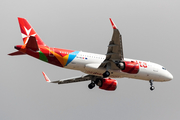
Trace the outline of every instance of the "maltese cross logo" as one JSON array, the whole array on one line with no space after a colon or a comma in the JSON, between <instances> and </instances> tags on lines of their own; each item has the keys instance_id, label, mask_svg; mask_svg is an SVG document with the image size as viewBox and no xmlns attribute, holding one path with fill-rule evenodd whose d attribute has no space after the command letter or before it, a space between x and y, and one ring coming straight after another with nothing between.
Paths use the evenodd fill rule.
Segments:
<instances>
[{"instance_id":1,"label":"maltese cross logo","mask_svg":"<svg viewBox=\"0 0 180 120\"><path fill-rule=\"evenodd\" d=\"M25 45L28 41L30 36L35 36L36 34L33 29L33 33L31 33L32 28L31 28L28 30L24 25L24 27L26 34L23 34L22 32L22 37Z\"/></svg>"}]
</instances>

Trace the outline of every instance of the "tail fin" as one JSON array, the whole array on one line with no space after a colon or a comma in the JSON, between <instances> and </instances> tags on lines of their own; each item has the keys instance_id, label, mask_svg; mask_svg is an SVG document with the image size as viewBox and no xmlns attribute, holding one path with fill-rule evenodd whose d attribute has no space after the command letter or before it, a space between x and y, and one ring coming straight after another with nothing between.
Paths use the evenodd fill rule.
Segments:
<instances>
[{"instance_id":1,"label":"tail fin","mask_svg":"<svg viewBox=\"0 0 180 120\"><path fill-rule=\"evenodd\" d=\"M35 31L25 18L18 18L19 23L22 36L23 40L23 43L26 44L27 44L30 37L30 36L34 36L36 38L37 42L38 45L42 45L45 46L45 44L44 43Z\"/></svg>"}]
</instances>

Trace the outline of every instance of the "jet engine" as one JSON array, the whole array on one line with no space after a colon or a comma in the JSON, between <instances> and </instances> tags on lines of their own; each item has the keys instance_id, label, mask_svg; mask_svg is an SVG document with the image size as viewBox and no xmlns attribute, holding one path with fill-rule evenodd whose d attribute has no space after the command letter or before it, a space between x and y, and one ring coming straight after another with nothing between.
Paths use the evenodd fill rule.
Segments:
<instances>
[{"instance_id":1,"label":"jet engine","mask_svg":"<svg viewBox=\"0 0 180 120\"><path fill-rule=\"evenodd\" d=\"M133 74L137 74L139 71L139 63L134 61L124 61L123 64L124 62L124 66L122 70L121 68L122 71L128 73Z\"/></svg>"},{"instance_id":2,"label":"jet engine","mask_svg":"<svg viewBox=\"0 0 180 120\"><path fill-rule=\"evenodd\" d=\"M109 78L103 78L105 79L101 79L97 81L96 80L96 85L98 85L100 89L111 91L114 91L117 87L118 82L116 80Z\"/></svg>"}]
</instances>

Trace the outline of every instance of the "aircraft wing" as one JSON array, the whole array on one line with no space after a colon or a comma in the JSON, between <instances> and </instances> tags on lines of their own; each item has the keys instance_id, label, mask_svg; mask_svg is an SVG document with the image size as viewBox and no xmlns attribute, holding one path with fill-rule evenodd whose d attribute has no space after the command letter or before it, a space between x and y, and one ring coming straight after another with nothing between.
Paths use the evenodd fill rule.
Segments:
<instances>
[{"instance_id":1,"label":"aircraft wing","mask_svg":"<svg viewBox=\"0 0 180 120\"><path fill-rule=\"evenodd\" d=\"M97 76L89 75L81 76L72 78L62 79L63 80L50 81L50 80L44 72L42 72L44 77L47 82L52 83L63 84L77 82L85 81L92 80L94 76L95 77Z\"/></svg>"},{"instance_id":2,"label":"aircraft wing","mask_svg":"<svg viewBox=\"0 0 180 120\"><path fill-rule=\"evenodd\" d=\"M119 31L114 23L110 17L110 21L113 28L113 33L111 41L109 43L107 52L106 57L106 58L103 62L99 67L106 67L108 63L109 65L110 63L110 68L113 69L119 69L115 64L115 62L118 62L124 60L123 49L122 41L122 37Z\"/></svg>"}]
</instances>

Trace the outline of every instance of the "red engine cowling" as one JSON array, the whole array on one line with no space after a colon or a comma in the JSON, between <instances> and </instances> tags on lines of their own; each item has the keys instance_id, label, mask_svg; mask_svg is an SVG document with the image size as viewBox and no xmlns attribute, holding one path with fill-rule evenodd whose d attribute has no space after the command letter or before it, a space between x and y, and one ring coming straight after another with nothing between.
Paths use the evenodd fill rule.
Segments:
<instances>
[{"instance_id":1,"label":"red engine cowling","mask_svg":"<svg viewBox=\"0 0 180 120\"><path fill-rule=\"evenodd\" d=\"M137 62L133 61L125 61L124 64L124 69L122 71L127 73L136 74L139 72L139 63L136 61Z\"/></svg>"},{"instance_id":2,"label":"red engine cowling","mask_svg":"<svg viewBox=\"0 0 180 120\"><path fill-rule=\"evenodd\" d=\"M117 88L117 84L118 84L116 80L109 78L106 78L102 79L101 83L102 81L102 83L100 87L99 88L104 90L113 91Z\"/></svg>"}]
</instances>

